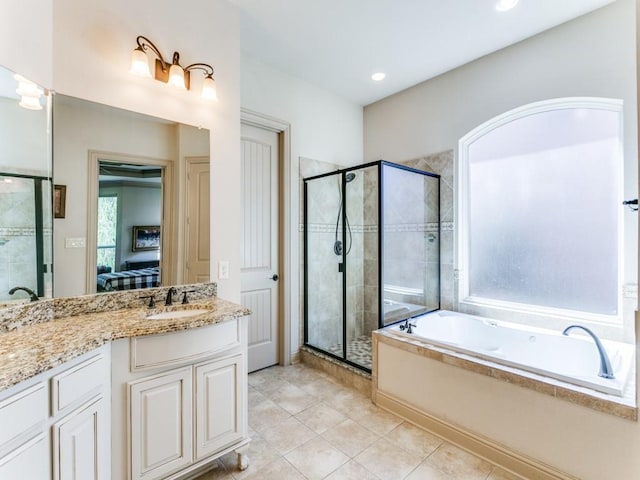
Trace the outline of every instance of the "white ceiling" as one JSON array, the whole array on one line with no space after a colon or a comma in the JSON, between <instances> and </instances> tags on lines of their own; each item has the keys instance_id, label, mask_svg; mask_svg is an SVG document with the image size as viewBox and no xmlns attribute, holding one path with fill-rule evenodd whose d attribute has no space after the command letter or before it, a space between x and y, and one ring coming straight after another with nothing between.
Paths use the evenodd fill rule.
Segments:
<instances>
[{"instance_id":1,"label":"white ceiling","mask_svg":"<svg viewBox=\"0 0 640 480\"><path fill-rule=\"evenodd\" d=\"M495 0L229 0L241 9L241 45L244 53L271 66L323 88L361 105L366 105L596 9L615 0L521 0L513 10L501 14L495 8ZM386 79L376 83L369 77L378 70L386 73Z\"/></svg>"}]
</instances>

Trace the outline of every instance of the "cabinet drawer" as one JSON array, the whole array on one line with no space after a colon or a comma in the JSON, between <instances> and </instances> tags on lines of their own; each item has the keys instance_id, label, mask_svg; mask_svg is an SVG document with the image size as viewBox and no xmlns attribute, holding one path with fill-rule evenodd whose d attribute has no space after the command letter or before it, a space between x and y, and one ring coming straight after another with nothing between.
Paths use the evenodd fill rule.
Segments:
<instances>
[{"instance_id":1,"label":"cabinet drawer","mask_svg":"<svg viewBox=\"0 0 640 480\"><path fill-rule=\"evenodd\" d=\"M206 357L239 345L240 341L239 323L237 319L195 329L131 339L131 371L177 365Z\"/></svg>"},{"instance_id":2,"label":"cabinet drawer","mask_svg":"<svg viewBox=\"0 0 640 480\"><path fill-rule=\"evenodd\" d=\"M14 395L5 400L0 403L0 448L11 440L30 430L43 424L46 420L48 416L48 398L46 384L40 383Z\"/></svg>"},{"instance_id":3,"label":"cabinet drawer","mask_svg":"<svg viewBox=\"0 0 640 480\"><path fill-rule=\"evenodd\" d=\"M97 392L104 384L108 382L110 377L109 372L110 365L104 355L100 354L64 372L53 377L51 381L52 395L52 415L56 414L70 405L79 400L84 399L92 392Z\"/></svg>"}]
</instances>

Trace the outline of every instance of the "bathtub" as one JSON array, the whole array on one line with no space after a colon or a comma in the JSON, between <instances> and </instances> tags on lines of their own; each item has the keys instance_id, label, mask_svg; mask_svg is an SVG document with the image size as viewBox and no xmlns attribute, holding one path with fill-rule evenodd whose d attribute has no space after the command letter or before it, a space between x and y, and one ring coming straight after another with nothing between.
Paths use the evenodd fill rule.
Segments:
<instances>
[{"instance_id":1,"label":"bathtub","mask_svg":"<svg viewBox=\"0 0 640 480\"><path fill-rule=\"evenodd\" d=\"M400 323L386 328L395 335L421 340L425 343L507 366L512 367L616 396L623 396L634 356L635 346L623 343L602 340L614 371L615 379L606 379L598 376L600 361L595 344L591 338L576 332L564 337L560 331L569 324L559 325L558 331L534 328L451 311L440 310L412 318L410 323L415 324L412 335L400 330Z\"/></svg>"}]
</instances>

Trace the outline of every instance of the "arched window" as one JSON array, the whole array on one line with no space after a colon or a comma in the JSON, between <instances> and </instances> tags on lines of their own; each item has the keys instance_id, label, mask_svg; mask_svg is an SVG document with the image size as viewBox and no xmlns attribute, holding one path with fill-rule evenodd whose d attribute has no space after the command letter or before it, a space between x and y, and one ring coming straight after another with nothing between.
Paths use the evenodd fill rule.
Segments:
<instances>
[{"instance_id":1,"label":"arched window","mask_svg":"<svg viewBox=\"0 0 640 480\"><path fill-rule=\"evenodd\" d=\"M622 182L623 160L622 135L622 101L591 98L569 98L534 103L500 115L475 129L460 140L458 182L458 242L459 300L461 304L596 321L621 322L622 246Z\"/></svg>"}]
</instances>

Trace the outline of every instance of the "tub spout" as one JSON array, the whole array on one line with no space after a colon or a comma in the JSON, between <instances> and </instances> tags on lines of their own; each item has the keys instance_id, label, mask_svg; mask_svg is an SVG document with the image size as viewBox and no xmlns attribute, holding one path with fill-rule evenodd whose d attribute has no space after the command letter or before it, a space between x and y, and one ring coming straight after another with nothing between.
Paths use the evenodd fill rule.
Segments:
<instances>
[{"instance_id":1,"label":"tub spout","mask_svg":"<svg viewBox=\"0 0 640 480\"><path fill-rule=\"evenodd\" d=\"M568 335L569 330L576 328L580 329L584 331L591 336L595 343L600 357L600 370L598 376L609 379L615 379L609 358L605 349L596 334L589 329L583 326L579 325L571 325L564 329L562 333L564 335Z\"/></svg>"}]
</instances>

